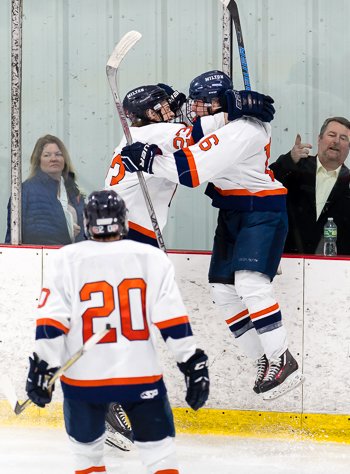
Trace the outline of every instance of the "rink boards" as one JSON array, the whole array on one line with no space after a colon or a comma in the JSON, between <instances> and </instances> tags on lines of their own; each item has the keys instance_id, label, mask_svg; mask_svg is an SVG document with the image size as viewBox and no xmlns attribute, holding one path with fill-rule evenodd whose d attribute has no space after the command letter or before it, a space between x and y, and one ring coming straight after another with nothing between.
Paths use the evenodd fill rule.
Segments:
<instances>
[{"instance_id":1,"label":"rink boards","mask_svg":"<svg viewBox=\"0 0 350 474\"><path fill-rule=\"evenodd\" d=\"M208 353L210 361L211 393L205 409L195 413L185 408L183 377L160 337L158 345L164 368L164 372L179 431L192 431L208 433L269 436L273 434L291 436L312 436L316 439L323 439L350 442L350 396L349 365L350 347L350 261L345 259L302 258L284 257L281 264L282 274L275 278L275 289L289 337L290 348L302 368L306 379L303 386L275 401L264 401L252 391L255 369L250 361L240 353L222 317L212 303L207 282L207 272L210 255L199 253L171 253L170 258L175 265L176 275L199 345ZM24 385L29 357L33 346L35 309L50 255L57 250L43 248L14 248L3 246L0 250L0 328L1 372L11 374L20 398L25 399ZM5 401L0 402L0 423L40 423L61 424L61 391L57 386L52 407L44 410L30 408L17 418L10 411Z\"/></svg>"}]
</instances>

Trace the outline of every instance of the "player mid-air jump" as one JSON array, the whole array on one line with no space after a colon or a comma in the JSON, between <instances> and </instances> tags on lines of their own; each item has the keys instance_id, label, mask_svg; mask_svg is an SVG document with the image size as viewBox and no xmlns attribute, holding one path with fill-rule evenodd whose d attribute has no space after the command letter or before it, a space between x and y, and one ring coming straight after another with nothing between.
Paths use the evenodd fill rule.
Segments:
<instances>
[{"instance_id":1,"label":"player mid-air jump","mask_svg":"<svg viewBox=\"0 0 350 474\"><path fill-rule=\"evenodd\" d=\"M234 91L231 79L222 71L212 70L197 76L190 84L188 105L193 118L214 117L225 108L231 121L214 133L210 133L194 144L170 154L160 146L143 142L125 146L121 152L123 162L126 170L133 172L141 170L160 178L190 187L195 187L204 182L210 181L205 192L212 200L212 205L219 209L218 223L215 235L209 274L209 280L214 301L221 309L229 327L243 351L257 363L257 375L253 389L265 399L275 398L299 385L303 380L296 361L288 350L287 336L279 305L274 296L272 282L280 262L287 231L286 190L281 183L275 180L272 172L268 167L271 135L272 99L265 96L264 103L260 108L271 112L257 118L234 115L237 108L258 108L262 98L250 91Z\"/></svg>"}]
</instances>

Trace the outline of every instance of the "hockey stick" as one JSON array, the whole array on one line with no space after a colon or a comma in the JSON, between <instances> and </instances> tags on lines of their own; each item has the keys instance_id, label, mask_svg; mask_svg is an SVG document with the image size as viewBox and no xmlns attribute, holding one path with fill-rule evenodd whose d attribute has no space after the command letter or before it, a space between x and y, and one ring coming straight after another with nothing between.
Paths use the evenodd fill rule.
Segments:
<instances>
[{"instance_id":1,"label":"hockey stick","mask_svg":"<svg viewBox=\"0 0 350 474\"><path fill-rule=\"evenodd\" d=\"M128 52L142 36L138 31L130 31L124 35L115 47L106 65L106 72L109 83L117 110L126 139L128 144L132 144L132 138L126 116L120 99L118 94L117 83L117 75L120 64ZM156 216L152 202L149 194L144 176L142 172L138 170L137 174L151 221L153 229L155 233L158 244L161 249L166 253L166 249L160 228Z\"/></svg>"},{"instance_id":2,"label":"hockey stick","mask_svg":"<svg viewBox=\"0 0 350 474\"><path fill-rule=\"evenodd\" d=\"M82 346L73 356L68 359L66 363L55 372L51 378L48 383L48 388L50 388L60 376L78 360L89 350L94 346L109 332L111 328L107 323L106 328L96 333L87 340ZM17 415L23 412L27 406L32 403L30 399L25 400L22 404L19 403L14 387L10 379L7 375L3 375L1 379L0 384L1 390L6 397L10 404L15 414Z\"/></svg>"},{"instance_id":3,"label":"hockey stick","mask_svg":"<svg viewBox=\"0 0 350 474\"><path fill-rule=\"evenodd\" d=\"M245 49L243 39L242 31L238 9L237 4L235 0L220 0L221 2L229 11L235 27L236 34L239 53L240 59L241 68L245 90L251 90L250 78L248 68ZM279 264L277 271L277 276L282 274L281 264Z\"/></svg>"},{"instance_id":4,"label":"hockey stick","mask_svg":"<svg viewBox=\"0 0 350 474\"><path fill-rule=\"evenodd\" d=\"M233 21L235 28L237 40L240 59L242 75L243 77L244 86L246 90L251 90L250 80L247 62L245 49L244 45L242 32L237 4L235 0L220 0L223 4L229 11Z\"/></svg>"}]
</instances>

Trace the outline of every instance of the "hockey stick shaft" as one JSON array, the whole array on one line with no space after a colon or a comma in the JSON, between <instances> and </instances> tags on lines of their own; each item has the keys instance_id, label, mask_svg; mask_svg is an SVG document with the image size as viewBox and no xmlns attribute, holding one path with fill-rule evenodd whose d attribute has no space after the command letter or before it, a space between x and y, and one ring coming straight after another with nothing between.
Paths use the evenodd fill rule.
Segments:
<instances>
[{"instance_id":1,"label":"hockey stick shaft","mask_svg":"<svg viewBox=\"0 0 350 474\"><path fill-rule=\"evenodd\" d=\"M101 340L107 335L110 330L110 325L106 325L106 328L96 333L88 339L78 351L71 357L55 372L47 384L49 389L61 375L76 362L89 350L97 344ZM2 387L4 393L15 413L17 415L21 413L32 403L29 398L25 400L22 404L19 403L13 386L11 382L7 376L3 376L1 383Z\"/></svg>"},{"instance_id":2,"label":"hockey stick shaft","mask_svg":"<svg viewBox=\"0 0 350 474\"><path fill-rule=\"evenodd\" d=\"M242 74L243 78L244 86L246 90L251 90L250 78L249 74L247 61L245 48L244 44L242 31L238 9L237 4L235 0L220 0L223 4L229 11L235 27L236 34L239 54Z\"/></svg>"},{"instance_id":3,"label":"hockey stick shaft","mask_svg":"<svg viewBox=\"0 0 350 474\"><path fill-rule=\"evenodd\" d=\"M238 8L238 6L235 0L220 0L223 4L229 11L235 27L236 34L239 53L242 73L245 90L251 90L250 78L249 74L243 37ZM282 274L281 264L279 264L277 271L277 275Z\"/></svg>"},{"instance_id":4,"label":"hockey stick shaft","mask_svg":"<svg viewBox=\"0 0 350 474\"><path fill-rule=\"evenodd\" d=\"M141 34L135 31L131 31L122 37L115 47L106 65L106 73L116 107L127 142L128 144L132 144L132 138L127 119L118 94L117 83L117 76L119 65L127 53L136 42L141 38ZM155 212L152 201L149 194L145 178L142 172L138 170L137 174L146 205L156 237L159 246L165 253L166 251L164 241Z\"/></svg>"}]
</instances>

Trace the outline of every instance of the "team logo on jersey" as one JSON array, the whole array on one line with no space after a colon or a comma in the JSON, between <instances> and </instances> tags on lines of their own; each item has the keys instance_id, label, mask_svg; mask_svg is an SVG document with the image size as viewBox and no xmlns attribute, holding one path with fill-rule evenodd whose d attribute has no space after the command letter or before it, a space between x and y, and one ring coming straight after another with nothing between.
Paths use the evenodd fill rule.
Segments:
<instances>
[{"instance_id":1,"label":"team logo on jersey","mask_svg":"<svg viewBox=\"0 0 350 474\"><path fill-rule=\"evenodd\" d=\"M155 390L150 390L142 392L140 395L141 398L144 399L150 399L154 398L159 394L158 389L153 389Z\"/></svg>"}]
</instances>

